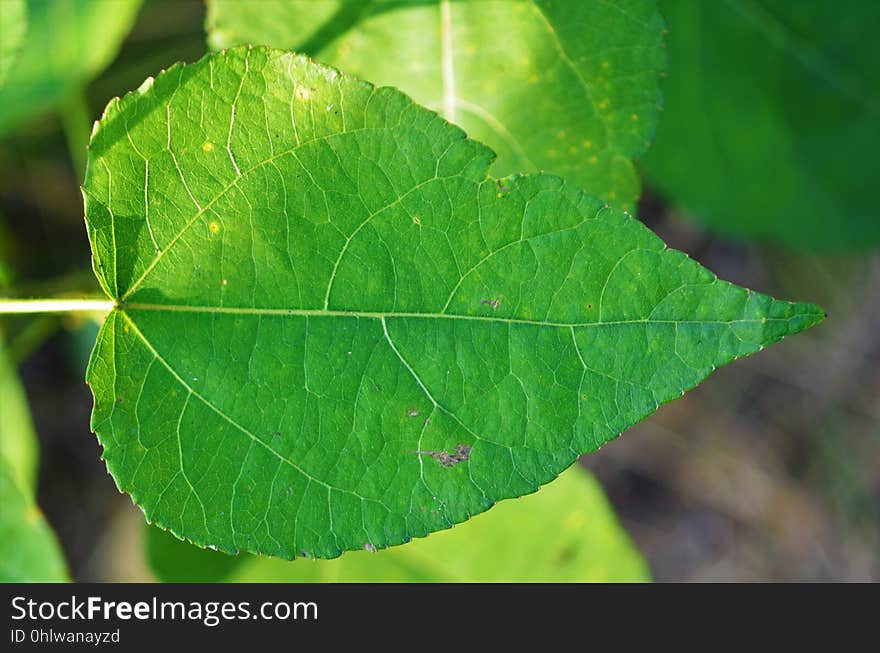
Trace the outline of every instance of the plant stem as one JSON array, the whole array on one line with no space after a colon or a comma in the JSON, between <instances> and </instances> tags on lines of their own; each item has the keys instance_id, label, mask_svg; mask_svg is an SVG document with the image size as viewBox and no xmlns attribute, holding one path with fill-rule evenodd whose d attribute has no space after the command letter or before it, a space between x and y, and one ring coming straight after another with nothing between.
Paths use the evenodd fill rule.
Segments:
<instances>
[{"instance_id":1,"label":"plant stem","mask_svg":"<svg viewBox=\"0 0 880 653\"><path fill-rule=\"evenodd\" d=\"M114 302L107 300L81 298L83 299L0 299L0 314L62 313L73 312L108 312L114 309Z\"/></svg>"},{"instance_id":2,"label":"plant stem","mask_svg":"<svg viewBox=\"0 0 880 653\"><path fill-rule=\"evenodd\" d=\"M71 160L79 183L83 182L85 173L86 161L86 151L89 139L91 113L85 95L83 87L77 87L69 95L60 108L60 114Z\"/></svg>"}]
</instances>

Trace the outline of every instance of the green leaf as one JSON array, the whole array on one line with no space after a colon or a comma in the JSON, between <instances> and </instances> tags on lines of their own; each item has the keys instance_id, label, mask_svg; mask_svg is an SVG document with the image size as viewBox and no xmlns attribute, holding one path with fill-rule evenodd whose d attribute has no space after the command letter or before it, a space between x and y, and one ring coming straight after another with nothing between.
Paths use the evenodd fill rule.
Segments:
<instances>
[{"instance_id":1,"label":"green leaf","mask_svg":"<svg viewBox=\"0 0 880 653\"><path fill-rule=\"evenodd\" d=\"M163 581L186 582L232 580L242 582L462 582L638 582L651 580L646 564L617 520L599 484L582 468L574 466L548 487L519 501L503 503L491 511L455 528L403 546L377 552L354 552L336 560L292 563L276 559L243 555L237 558L191 546L156 528L149 528L147 543L151 567Z\"/></svg>"},{"instance_id":2,"label":"green leaf","mask_svg":"<svg viewBox=\"0 0 880 653\"><path fill-rule=\"evenodd\" d=\"M141 0L29 0L27 38L0 92L0 135L4 134L21 122L51 108L74 89L87 82L105 68L115 56L119 46L134 22Z\"/></svg>"},{"instance_id":3,"label":"green leaf","mask_svg":"<svg viewBox=\"0 0 880 653\"><path fill-rule=\"evenodd\" d=\"M321 47L328 38L341 36L347 29L354 27L371 12L372 0L317 0L304 2L293 0L265 0L258 6L233 0L207 0L206 27L209 47L214 50L220 50L239 45L253 44L268 45L281 48L299 46L308 42L317 47ZM434 1L411 3L421 5ZM430 34L427 38L434 38L436 34Z\"/></svg>"},{"instance_id":4,"label":"green leaf","mask_svg":"<svg viewBox=\"0 0 880 653\"><path fill-rule=\"evenodd\" d=\"M33 500L28 498L9 468L3 456L0 460L0 527L0 583L37 582L64 582L69 580L62 554L53 533Z\"/></svg>"},{"instance_id":5,"label":"green leaf","mask_svg":"<svg viewBox=\"0 0 880 653\"><path fill-rule=\"evenodd\" d=\"M38 445L25 394L14 367L4 350L3 333L0 329L0 507L0 583L21 582L63 582L69 580L64 559L53 533L36 504L35 498L38 456Z\"/></svg>"},{"instance_id":6,"label":"green leaf","mask_svg":"<svg viewBox=\"0 0 880 653\"><path fill-rule=\"evenodd\" d=\"M9 71L17 56L25 36L27 25L27 8L24 0L7 0L0 5L0 87L4 84Z\"/></svg>"},{"instance_id":7,"label":"green leaf","mask_svg":"<svg viewBox=\"0 0 880 653\"><path fill-rule=\"evenodd\" d=\"M718 232L740 237L756 237L808 249L874 248L880 241L880 222L877 218L876 154L880 146L880 46L874 31L880 19L880 4L872 0L858 0L844 4L827 0L789 2L665 0L660 6L669 23L670 70L665 89L665 110L654 146L643 163L650 182Z\"/></svg>"},{"instance_id":8,"label":"green leaf","mask_svg":"<svg viewBox=\"0 0 880 653\"><path fill-rule=\"evenodd\" d=\"M144 532L146 556L150 567L158 580L162 582L197 582L201 583L212 582L226 582L231 572L240 565L246 554L235 556L218 551L200 548L179 539L170 533L153 526L145 525Z\"/></svg>"},{"instance_id":9,"label":"green leaf","mask_svg":"<svg viewBox=\"0 0 880 653\"><path fill-rule=\"evenodd\" d=\"M93 419L111 474L153 522L199 544L282 556L333 557L348 549L391 546L464 521L502 499L530 493L571 465L580 453L594 450L725 364L823 319L816 305L784 302L723 282L683 254L669 249L637 220L544 173L495 179L487 175L492 151L393 88L378 88L293 54L266 48L236 48L168 71L107 108L93 135L85 185L86 217L97 277L117 306L103 325L86 375L96 399Z\"/></svg>"},{"instance_id":10,"label":"green leaf","mask_svg":"<svg viewBox=\"0 0 880 653\"><path fill-rule=\"evenodd\" d=\"M14 366L8 357L4 347L3 332L0 328L0 457L8 473L28 496L33 496L36 486L38 458L38 444L31 418L26 396Z\"/></svg>"},{"instance_id":11,"label":"green leaf","mask_svg":"<svg viewBox=\"0 0 880 653\"><path fill-rule=\"evenodd\" d=\"M548 170L622 208L632 209L639 193L639 182L632 161L644 152L655 129L660 104L659 75L664 66L663 23L654 0L607 0L603 2L575 2L556 0L489 0L478 2L427 0L400 2L280 0L268 4L215 0L209 3L207 22L211 47L220 48L247 43L297 49L348 72L383 85L395 86L465 129L470 136L486 143L500 156L494 172L500 175Z\"/></svg>"},{"instance_id":12,"label":"green leaf","mask_svg":"<svg viewBox=\"0 0 880 653\"><path fill-rule=\"evenodd\" d=\"M64 559L53 533L35 503L36 469L38 449L25 395L14 369L2 347L2 338L0 338L0 507L0 583L19 582L62 582L68 580Z\"/></svg>"}]
</instances>

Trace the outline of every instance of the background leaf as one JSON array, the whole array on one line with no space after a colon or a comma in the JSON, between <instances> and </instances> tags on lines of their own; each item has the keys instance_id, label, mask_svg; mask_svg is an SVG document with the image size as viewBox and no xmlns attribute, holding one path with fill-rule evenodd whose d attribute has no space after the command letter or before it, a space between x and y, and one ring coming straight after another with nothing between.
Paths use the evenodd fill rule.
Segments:
<instances>
[{"instance_id":1,"label":"background leaf","mask_svg":"<svg viewBox=\"0 0 880 653\"><path fill-rule=\"evenodd\" d=\"M4 85L0 91L0 135L5 134L19 123L49 109L74 89L87 82L110 62L135 19L142 0L29 0L27 38Z\"/></svg>"},{"instance_id":2,"label":"background leaf","mask_svg":"<svg viewBox=\"0 0 880 653\"><path fill-rule=\"evenodd\" d=\"M25 395L14 368L7 358L0 331L0 507L0 582L62 582L68 580L63 556L52 532L35 502L38 447Z\"/></svg>"},{"instance_id":3,"label":"background leaf","mask_svg":"<svg viewBox=\"0 0 880 653\"><path fill-rule=\"evenodd\" d=\"M214 49L249 43L303 51L345 71L377 83L397 87L465 129L470 136L488 144L500 156L494 172L499 175L546 170L562 176L596 196L631 210L639 194L639 181L631 161L644 152L655 128L660 103L659 74L664 66L663 23L654 0L607 0L601 3L552 0L493 0L469 1L423 0L400 2L281 0L257 3L212 0L208 13L209 42Z\"/></svg>"},{"instance_id":4,"label":"background leaf","mask_svg":"<svg viewBox=\"0 0 880 653\"><path fill-rule=\"evenodd\" d=\"M33 500L28 498L9 468L5 456L0 461L0 504L4 508L0 512L0 582L6 583L19 582L63 582L68 580L63 558L53 533Z\"/></svg>"},{"instance_id":5,"label":"background leaf","mask_svg":"<svg viewBox=\"0 0 880 653\"><path fill-rule=\"evenodd\" d=\"M492 510L452 529L403 546L377 552L359 551L331 561L294 562L243 555L237 558L192 546L156 528L147 528L147 546L152 569L163 581L230 580L242 582L578 582L641 582L651 580L646 564L618 522L599 484L582 468L575 465L542 491L514 502L504 502Z\"/></svg>"},{"instance_id":6,"label":"background leaf","mask_svg":"<svg viewBox=\"0 0 880 653\"><path fill-rule=\"evenodd\" d=\"M9 359L5 350L3 332L0 327L0 456L4 461L8 473L19 485L26 494L33 495L36 485L38 458L38 443L31 419L25 392L19 380L16 369Z\"/></svg>"},{"instance_id":7,"label":"background leaf","mask_svg":"<svg viewBox=\"0 0 880 653\"><path fill-rule=\"evenodd\" d=\"M266 48L236 48L169 71L108 107L93 135L85 187L87 222L98 278L118 305L103 325L86 375L96 397L93 418L112 475L156 523L199 544L282 556L333 557L348 549L391 546L458 523L504 499L533 492L571 464L705 378L714 368L822 320L818 306L782 302L721 281L633 219L550 175L488 178L491 151L393 88L376 88L298 55Z\"/></svg>"},{"instance_id":8,"label":"background leaf","mask_svg":"<svg viewBox=\"0 0 880 653\"><path fill-rule=\"evenodd\" d=\"M27 25L27 8L24 0L8 0L0 4L0 87L4 84L10 69L17 56L25 36Z\"/></svg>"},{"instance_id":9,"label":"background leaf","mask_svg":"<svg viewBox=\"0 0 880 653\"><path fill-rule=\"evenodd\" d=\"M247 554L231 555L210 549L198 547L179 539L170 533L154 526L144 525L144 543L147 560L154 575L161 582L228 582L228 575L241 564Z\"/></svg>"},{"instance_id":10,"label":"background leaf","mask_svg":"<svg viewBox=\"0 0 880 653\"><path fill-rule=\"evenodd\" d=\"M880 149L880 43L874 32L880 18L880 4L871 0L858 0L844 4L827 0L782 1L728 0L713 2L665 0L660 5L669 25L669 75L664 88L666 106L655 144L643 163L649 181L716 231L740 237L754 237L811 249L867 248L880 244L880 222L877 218L876 152Z\"/></svg>"}]
</instances>

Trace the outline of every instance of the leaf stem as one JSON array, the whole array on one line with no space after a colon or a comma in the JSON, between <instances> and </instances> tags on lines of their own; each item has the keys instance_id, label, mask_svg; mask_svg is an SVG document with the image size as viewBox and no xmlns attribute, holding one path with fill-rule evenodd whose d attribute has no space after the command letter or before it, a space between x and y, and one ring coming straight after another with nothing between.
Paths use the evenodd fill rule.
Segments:
<instances>
[{"instance_id":1,"label":"leaf stem","mask_svg":"<svg viewBox=\"0 0 880 653\"><path fill-rule=\"evenodd\" d=\"M79 298L77 299L0 299L0 314L23 314L46 313L91 312L110 312L116 306L111 300Z\"/></svg>"}]
</instances>

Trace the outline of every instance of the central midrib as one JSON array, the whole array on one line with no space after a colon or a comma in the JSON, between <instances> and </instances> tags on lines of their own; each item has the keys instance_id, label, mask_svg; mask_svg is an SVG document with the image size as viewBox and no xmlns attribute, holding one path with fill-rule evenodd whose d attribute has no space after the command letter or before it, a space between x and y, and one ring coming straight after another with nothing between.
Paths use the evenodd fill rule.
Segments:
<instances>
[{"instance_id":1,"label":"central midrib","mask_svg":"<svg viewBox=\"0 0 880 653\"><path fill-rule=\"evenodd\" d=\"M115 307L124 313L128 310L135 311L145 311L268 316L334 317L341 318L372 319L377 320L399 318L422 319L433 319L520 324L545 327L575 328L584 327L617 326L640 324L673 325L721 325L752 324L772 322L787 322L796 317L809 317L810 313L797 314L789 318L772 318L768 317L732 320L695 320L639 319L595 321L589 322L567 322L545 321L522 318L436 313L398 312L310 309L193 306L168 304L124 303Z\"/></svg>"}]
</instances>

